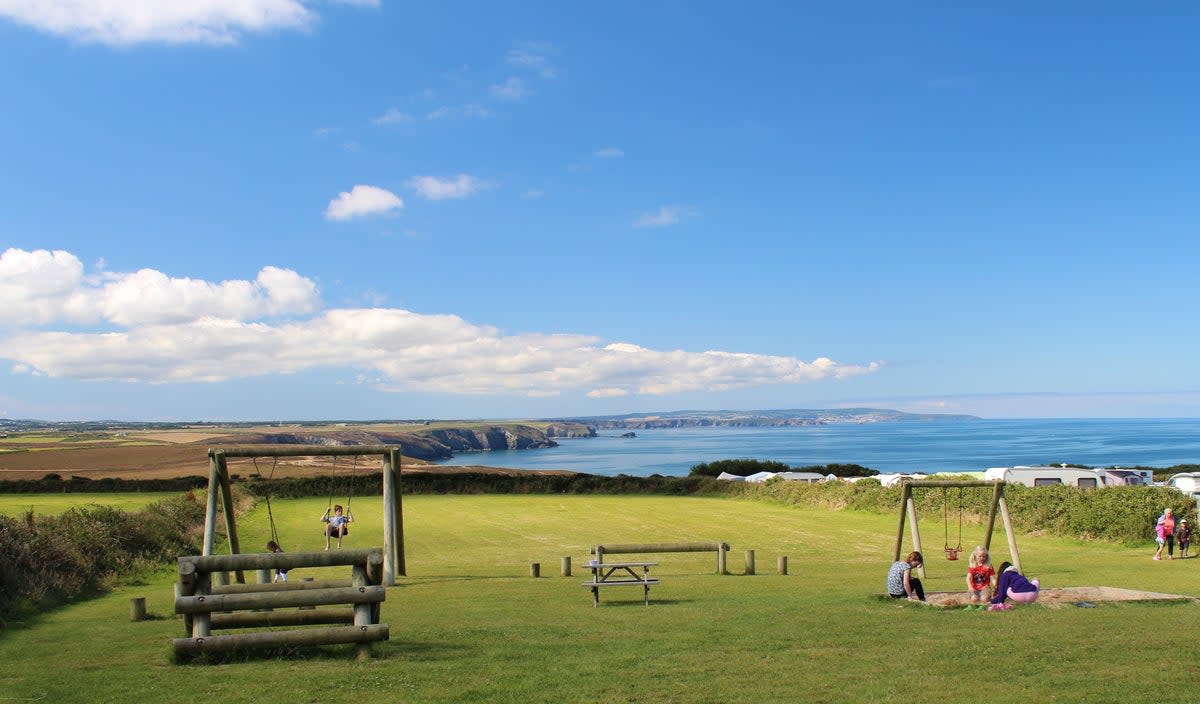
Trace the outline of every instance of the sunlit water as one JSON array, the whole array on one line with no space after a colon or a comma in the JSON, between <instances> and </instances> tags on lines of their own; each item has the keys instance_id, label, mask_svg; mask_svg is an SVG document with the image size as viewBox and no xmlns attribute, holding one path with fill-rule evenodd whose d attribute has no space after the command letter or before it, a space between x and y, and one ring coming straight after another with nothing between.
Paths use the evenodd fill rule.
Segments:
<instances>
[{"instance_id":1,"label":"sunlit water","mask_svg":"<svg viewBox=\"0 0 1200 704\"><path fill-rule=\"evenodd\" d=\"M958 422L894 422L800 427L637 429L635 438L620 438L621 430L599 430L597 438L559 439L559 448L460 454L439 464L568 470L601 475L685 475L696 463L733 458L749 458L780 461L793 466L834 463L857 463L885 472L979 471L990 467L1068 462L1093 466L1166 466L1200 462L1200 419L1145 419L1111 420L1084 419L1080 420L985 420Z\"/></svg>"}]
</instances>

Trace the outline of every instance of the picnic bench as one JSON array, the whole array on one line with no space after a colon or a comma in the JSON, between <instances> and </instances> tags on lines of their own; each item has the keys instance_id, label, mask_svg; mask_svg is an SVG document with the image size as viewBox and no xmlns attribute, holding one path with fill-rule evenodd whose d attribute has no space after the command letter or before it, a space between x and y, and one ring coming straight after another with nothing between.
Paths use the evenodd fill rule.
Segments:
<instances>
[{"instance_id":1,"label":"picnic bench","mask_svg":"<svg viewBox=\"0 0 1200 704\"><path fill-rule=\"evenodd\" d=\"M659 580L650 576L650 567L658 564L653 562L638 562L604 563L592 559L587 565L591 571L592 579L581 584L590 588L593 596L594 607L598 607L600 588L612 586L642 586L643 592L644 604L648 606L648 598L650 586L658 584Z\"/></svg>"}]
</instances>

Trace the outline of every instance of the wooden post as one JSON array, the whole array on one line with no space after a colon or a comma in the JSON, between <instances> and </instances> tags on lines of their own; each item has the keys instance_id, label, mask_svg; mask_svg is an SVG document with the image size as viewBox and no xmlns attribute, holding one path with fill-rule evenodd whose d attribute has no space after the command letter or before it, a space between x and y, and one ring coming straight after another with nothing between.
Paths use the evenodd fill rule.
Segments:
<instances>
[{"instance_id":1,"label":"wooden post","mask_svg":"<svg viewBox=\"0 0 1200 704\"><path fill-rule=\"evenodd\" d=\"M540 577L540 563L536 562L532 562L530 565L530 576L534 578Z\"/></svg>"},{"instance_id":2,"label":"wooden post","mask_svg":"<svg viewBox=\"0 0 1200 704\"><path fill-rule=\"evenodd\" d=\"M202 555L212 555L214 547L216 531L218 492L220 484L218 466L218 462L215 451L210 449L209 453L210 463L210 472L207 493L206 507L202 548Z\"/></svg>"},{"instance_id":3,"label":"wooden post","mask_svg":"<svg viewBox=\"0 0 1200 704\"><path fill-rule=\"evenodd\" d=\"M998 502L1002 520L1006 535L1010 554L1013 563L1016 567L1018 572L1023 572L1018 552L1013 528L1007 506L1007 502L1002 493Z\"/></svg>"},{"instance_id":4,"label":"wooden post","mask_svg":"<svg viewBox=\"0 0 1200 704\"><path fill-rule=\"evenodd\" d=\"M395 547L395 502L396 496L395 487L396 481L395 453L390 451L383 457L383 478L382 476L384 546L383 583L388 586L394 586L395 582L397 553Z\"/></svg>"},{"instance_id":5,"label":"wooden post","mask_svg":"<svg viewBox=\"0 0 1200 704\"><path fill-rule=\"evenodd\" d=\"M130 599L130 620L135 622L145 620L147 614L146 609L146 597L136 597Z\"/></svg>"},{"instance_id":6,"label":"wooden post","mask_svg":"<svg viewBox=\"0 0 1200 704\"><path fill-rule=\"evenodd\" d=\"M991 549L990 545L994 529L997 512L999 503L1002 496L1002 482L998 481L994 483L991 502L989 508L988 524L987 524L983 546L990 554Z\"/></svg>"},{"instance_id":7,"label":"wooden post","mask_svg":"<svg viewBox=\"0 0 1200 704\"><path fill-rule=\"evenodd\" d=\"M914 499L910 488L908 492L908 497L906 503L906 509L909 514L909 518L910 528L914 550L921 553L923 558L925 554L921 542ZM920 578L925 579L926 576L924 566L924 561L918 568Z\"/></svg>"},{"instance_id":8,"label":"wooden post","mask_svg":"<svg viewBox=\"0 0 1200 704\"><path fill-rule=\"evenodd\" d=\"M724 543L718 544L717 565L717 573L721 575L728 574L727 567L727 547Z\"/></svg>"},{"instance_id":9,"label":"wooden post","mask_svg":"<svg viewBox=\"0 0 1200 704\"><path fill-rule=\"evenodd\" d=\"M354 605L354 627L366 627L372 625L372 605L368 603L359 603ZM366 563L352 565L352 587L363 588L368 588L368 581ZM358 643L356 650L356 656L358 660L366 660L371 658L371 647L369 642ZM380 590L385 587L373 587Z\"/></svg>"},{"instance_id":10,"label":"wooden post","mask_svg":"<svg viewBox=\"0 0 1200 704\"><path fill-rule=\"evenodd\" d=\"M912 491L911 487L907 481L902 481L902 495L900 505L900 510L899 523L896 538L893 562L899 561L901 557L903 537L908 503Z\"/></svg>"},{"instance_id":11,"label":"wooden post","mask_svg":"<svg viewBox=\"0 0 1200 704\"><path fill-rule=\"evenodd\" d=\"M778 571L780 575L788 575L788 556L778 556L777 563Z\"/></svg>"},{"instance_id":12,"label":"wooden post","mask_svg":"<svg viewBox=\"0 0 1200 704\"><path fill-rule=\"evenodd\" d=\"M561 558L560 565L560 576L569 577L572 575L572 571L571 556L565 556Z\"/></svg>"},{"instance_id":13,"label":"wooden post","mask_svg":"<svg viewBox=\"0 0 1200 704\"><path fill-rule=\"evenodd\" d=\"M755 550L747 550L745 553L745 570L744 574L749 575L755 575Z\"/></svg>"},{"instance_id":14,"label":"wooden post","mask_svg":"<svg viewBox=\"0 0 1200 704\"><path fill-rule=\"evenodd\" d=\"M224 452L217 452L217 480L221 482L221 493L222 509L226 518L226 531L229 536L229 553L241 553L241 543L238 539L238 512L234 511L233 500L233 487L229 481L229 467L224 456ZM238 583L245 582L246 578L243 576L238 579Z\"/></svg>"},{"instance_id":15,"label":"wooden post","mask_svg":"<svg viewBox=\"0 0 1200 704\"><path fill-rule=\"evenodd\" d=\"M394 479L394 486L395 496L394 500L395 512L393 545L396 552L396 573L401 576L407 576L406 567L405 546L402 501L403 490L402 485L402 455L400 446L391 450L395 474Z\"/></svg>"}]
</instances>

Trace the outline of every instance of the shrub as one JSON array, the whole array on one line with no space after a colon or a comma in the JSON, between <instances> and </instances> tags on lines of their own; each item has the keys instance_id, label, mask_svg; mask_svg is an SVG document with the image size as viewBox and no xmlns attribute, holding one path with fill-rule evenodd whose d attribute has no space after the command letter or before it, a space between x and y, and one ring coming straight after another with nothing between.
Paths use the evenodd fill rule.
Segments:
<instances>
[{"instance_id":1,"label":"shrub","mask_svg":"<svg viewBox=\"0 0 1200 704\"><path fill-rule=\"evenodd\" d=\"M47 608L67 601L99 592L112 578L173 560L180 555L198 553L197 539L203 519L204 505L183 496L157 502L136 513L95 505L71 508L60 516L35 516L31 511L19 519L0 516L0 616Z\"/></svg>"}]
</instances>

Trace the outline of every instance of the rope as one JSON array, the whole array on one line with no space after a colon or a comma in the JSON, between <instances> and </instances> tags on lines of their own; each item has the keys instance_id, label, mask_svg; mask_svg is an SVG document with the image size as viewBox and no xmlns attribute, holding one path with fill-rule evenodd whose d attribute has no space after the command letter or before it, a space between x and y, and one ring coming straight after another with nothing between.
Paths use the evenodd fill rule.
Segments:
<instances>
[{"instance_id":1,"label":"rope","mask_svg":"<svg viewBox=\"0 0 1200 704\"><path fill-rule=\"evenodd\" d=\"M349 513L352 498L354 493L356 473L359 455L354 455L351 471L349 478L349 485L347 493L346 508L346 512Z\"/></svg>"},{"instance_id":2,"label":"rope","mask_svg":"<svg viewBox=\"0 0 1200 704\"><path fill-rule=\"evenodd\" d=\"M270 472L266 480L265 501L267 509L271 538L282 549L272 511L270 485L269 483L273 477L278 461L278 455L274 459ZM256 474L261 480L263 478L257 462L257 457L252 458Z\"/></svg>"}]
</instances>

